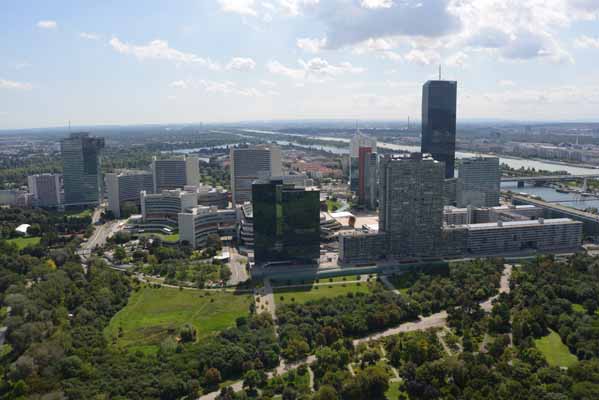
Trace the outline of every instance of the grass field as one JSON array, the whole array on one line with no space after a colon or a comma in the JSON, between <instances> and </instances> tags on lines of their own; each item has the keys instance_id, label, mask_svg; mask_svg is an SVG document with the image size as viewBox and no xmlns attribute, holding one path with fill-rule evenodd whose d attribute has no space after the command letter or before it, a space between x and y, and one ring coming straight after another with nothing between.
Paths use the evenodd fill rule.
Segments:
<instances>
[{"instance_id":1,"label":"grass field","mask_svg":"<svg viewBox=\"0 0 599 400\"><path fill-rule=\"evenodd\" d=\"M136 235L139 237L158 238L165 242L174 243L178 241L179 241L179 234L175 233L168 235L163 234L159 233L144 233Z\"/></svg>"},{"instance_id":2,"label":"grass field","mask_svg":"<svg viewBox=\"0 0 599 400\"><path fill-rule=\"evenodd\" d=\"M317 283L324 284L332 282L356 281L360 279L360 275L354 274L350 275L347 275L331 277L324 277L309 279L298 280L290 279L271 279L272 287L291 285L295 285L312 284ZM377 275L372 275L371 280L375 280Z\"/></svg>"},{"instance_id":3,"label":"grass field","mask_svg":"<svg viewBox=\"0 0 599 400\"><path fill-rule=\"evenodd\" d=\"M348 293L369 293L371 290L371 285L364 282L359 284L355 283L327 285L310 286L294 288L274 288L275 301L279 304L284 304L297 303L302 304L312 300L335 297L345 295Z\"/></svg>"},{"instance_id":4,"label":"grass field","mask_svg":"<svg viewBox=\"0 0 599 400\"><path fill-rule=\"evenodd\" d=\"M131 294L128 304L125 308L115 315L106 329L105 334L112 343L112 337L118 337L116 345L135 350L141 350L145 352L155 352L162 340L169 336L176 336L179 330L184 324L189 323L196 327L198 340L206 337L226 328L233 326L237 317L248 315L249 305L251 301L251 297L247 295L236 295L232 293L191 290L182 290L170 288L143 288ZM123 329L119 338L119 328Z\"/></svg>"},{"instance_id":5,"label":"grass field","mask_svg":"<svg viewBox=\"0 0 599 400\"><path fill-rule=\"evenodd\" d=\"M542 338L535 340L536 347L542 352L550 366L570 367L576 364L578 360L576 356L570 353L569 349L562 341L559 335L555 331L550 331L550 334Z\"/></svg>"},{"instance_id":6,"label":"grass field","mask_svg":"<svg viewBox=\"0 0 599 400\"><path fill-rule=\"evenodd\" d=\"M20 250L26 247L31 246L37 245L40 241L42 239L39 237L18 237L20 238L16 238L8 240L9 243L14 243L18 246L19 250Z\"/></svg>"}]
</instances>

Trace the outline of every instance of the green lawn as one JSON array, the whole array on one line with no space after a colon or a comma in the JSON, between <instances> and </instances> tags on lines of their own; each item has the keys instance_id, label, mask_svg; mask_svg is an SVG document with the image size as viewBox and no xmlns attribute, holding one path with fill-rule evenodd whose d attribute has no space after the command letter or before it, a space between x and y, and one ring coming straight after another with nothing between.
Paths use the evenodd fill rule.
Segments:
<instances>
[{"instance_id":1,"label":"green lawn","mask_svg":"<svg viewBox=\"0 0 599 400\"><path fill-rule=\"evenodd\" d=\"M569 349L562 341L559 335L555 331L550 331L550 334L542 338L535 340L536 347L542 352L550 366L570 367L576 364L578 360L576 356L570 353Z\"/></svg>"},{"instance_id":2,"label":"green lawn","mask_svg":"<svg viewBox=\"0 0 599 400\"><path fill-rule=\"evenodd\" d=\"M37 245L40 241L42 237L18 237L20 238L16 238L8 240L9 243L14 243L18 246L19 250L20 250L26 247L31 246Z\"/></svg>"},{"instance_id":3,"label":"green lawn","mask_svg":"<svg viewBox=\"0 0 599 400\"><path fill-rule=\"evenodd\" d=\"M340 201L336 200L337 201L333 200L329 199L330 200L326 200L327 208L329 212L334 212L341 208L342 204Z\"/></svg>"},{"instance_id":4,"label":"green lawn","mask_svg":"<svg viewBox=\"0 0 599 400\"><path fill-rule=\"evenodd\" d=\"M312 284L317 283L324 284L332 282L356 281L360 279L360 275L356 274L351 274L353 275L349 275L330 277L317 277L310 279L297 280L291 279L271 279L272 287L291 285L295 285ZM372 281L376 280L376 275L373 274L371 279Z\"/></svg>"},{"instance_id":5,"label":"green lawn","mask_svg":"<svg viewBox=\"0 0 599 400\"><path fill-rule=\"evenodd\" d=\"M178 241L179 241L179 234L175 233L168 235L163 234L159 233L144 233L136 235L139 237L158 238L165 242L174 243Z\"/></svg>"},{"instance_id":6,"label":"green lawn","mask_svg":"<svg viewBox=\"0 0 599 400\"><path fill-rule=\"evenodd\" d=\"M247 295L238 295L223 292L192 290L182 290L170 288L163 288L155 289L146 287L132 293L127 306L114 316L104 333L112 344L112 337L118 337L120 326L123 334L117 340L117 345L135 350L150 352L155 352L162 340L169 336L177 336L179 328L190 322L196 329L199 340L226 328L233 326L237 317L248 315L249 305L251 301L251 297Z\"/></svg>"},{"instance_id":7,"label":"green lawn","mask_svg":"<svg viewBox=\"0 0 599 400\"><path fill-rule=\"evenodd\" d=\"M298 303L302 304L312 300L335 297L345 295L348 293L369 293L371 290L371 285L364 282L359 284L355 283L312 286L307 286L304 288L274 288L275 301L280 304Z\"/></svg>"}]
</instances>

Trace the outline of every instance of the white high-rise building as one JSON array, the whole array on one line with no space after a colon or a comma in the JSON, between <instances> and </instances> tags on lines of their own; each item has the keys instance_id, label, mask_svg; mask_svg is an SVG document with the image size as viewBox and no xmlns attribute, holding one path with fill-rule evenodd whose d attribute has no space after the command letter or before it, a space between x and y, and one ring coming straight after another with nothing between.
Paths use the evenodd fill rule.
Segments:
<instances>
[{"instance_id":1,"label":"white high-rise building","mask_svg":"<svg viewBox=\"0 0 599 400\"><path fill-rule=\"evenodd\" d=\"M130 170L126 170L115 173L108 173L105 177L108 201L108 209L113 212L116 218L121 218L121 208L124 202L130 201L140 206L140 192L145 190L148 194L153 192L153 177L152 173L148 171Z\"/></svg>"},{"instance_id":2,"label":"white high-rise building","mask_svg":"<svg viewBox=\"0 0 599 400\"><path fill-rule=\"evenodd\" d=\"M233 204L242 204L247 201L251 201L252 189L252 182L258 179L282 175L281 149L275 145L259 145L245 148L232 148L230 154L230 161L232 200Z\"/></svg>"},{"instance_id":3,"label":"white high-rise building","mask_svg":"<svg viewBox=\"0 0 599 400\"><path fill-rule=\"evenodd\" d=\"M456 191L456 197L458 207L465 207L469 206L478 207L493 207L499 205L501 172L500 167L499 158L495 157L474 157L462 159L458 171L458 175Z\"/></svg>"},{"instance_id":4,"label":"white high-rise building","mask_svg":"<svg viewBox=\"0 0 599 400\"><path fill-rule=\"evenodd\" d=\"M355 135L351 138L350 145L350 158L359 158L359 151L360 147L366 147L371 148L372 153L377 153L377 139L369 136L365 135L358 130Z\"/></svg>"},{"instance_id":5,"label":"white high-rise building","mask_svg":"<svg viewBox=\"0 0 599 400\"><path fill-rule=\"evenodd\" d=\"M198 185L200 180L199 165L199 158L195 156L180 157L182 158L165 159L161 160L154 157L152 164L152 169L154 184L154 192L157 193L166 190L182 188L187 185Z\"/></svg>"},{"instance_id":6,"label":"white high-rise building","mask_svg":"<svg viewBox=\"0 0 599 400\"><path fill-rule=\"evenodd\" d=\"M351 138L350 145L349 171L350 179L350 190L357 192L359 184L359 158L360 148L369 148L371 153L377 153L377 139L370 137L363 134L358 130L355 135Z\"/></svg>"},{"instance_id":7,"label":"white high-rise building","mask_svg":"<svg viewBox=\"0 0 599 400\"><path fill-rule=\"evenodd\" d=\"M29 191L32 195L34 205L41 207L55 207L61 204L60 181L60 174L56 174L45 173L28 176L28 183Z\"/></svg>"}]
</instances>

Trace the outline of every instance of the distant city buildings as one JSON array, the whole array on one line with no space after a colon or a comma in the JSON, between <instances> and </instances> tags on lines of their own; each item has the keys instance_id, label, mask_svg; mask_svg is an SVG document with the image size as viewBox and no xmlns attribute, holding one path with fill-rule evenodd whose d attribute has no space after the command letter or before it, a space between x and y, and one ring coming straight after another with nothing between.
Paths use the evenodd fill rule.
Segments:
<instances>
[{"instance_id":1,"label":"distant city buildings","mask_svg":"<svg viewBox=\"0 0 599 400\"><path fill-rule=\"evenodd\" d=\"M450 178L454 177L455 159L456 127L457 82L453 81L432 80L425 83L423 87L422 102L422 126L421 149L421 153L431 153L434 159L445 164L445 177Z\"/></svg>"},{"instance_id":2,"label":"distant city buildings","mask_svg":"<svg viewBox=\"0 0 599 400\"><path fill-rule=\"evenodd\" d=\"M101 152L105 145L104 139L100 138L90 137L88 133L74 133L61 141L61 149L63 165L64 201L66 205L93 205L98 204L101 200L102 177L101 168Z\"/></svg>"},{"instance_id":3,"label":"distant city buildings","mask_svg":"<svg viewBox=\"0 0 599 400\"><path fill-rule=\"evenodd\" d=\"M140 206L140 192L144 191L149 194L153 193L154 183L152 173L148 171L132 170L118 171L120 172L109 173L105 176L107 196L108 200L108 210L112 211L116 218L121 218L122 208L125 202L129 202L138 207Z\"/></svg>"},{"instance_id":4,"label":"distant city buildings","mask_svg":"<svg viewBox=\"0 0 599 400\"><path fill-rule=\"evenodd\" d=\"M199 158L194 156L185 156L180 158L164 159L159 159L155 156L152 162L152 167L154 191L157 194L163 190L168 190L182 188L186 185L198 185L200 181L199 164Z\"/></svg>"},{"instance_id":5,"label":"distant city buildings","mask_svg":"<svg viewBox=\"0 0 599 400\"><path fill-rule=\"evenodd\" d=\"M367 233L356 231L339 234L339 259L341 263L357 264L374 262L383 258L417 259L448 256L483 256L499 254L519 254L523 252L574 250L582 243L583 223L566 218L543 219L543 209L533 206L503 206L476 208L471 205L467 208L443 207L444 177L443 164L419 153L415 153L408 156L387 156L382 158L380 164L380 195L378 232L369 229ZM480 184L475 180L472 187ZM479 167L484 164L475 164Z\"/></svg>"},{"instance_id":6,"label":"distant city buildings","mask_svg":"<svg viewBox=\"0 0 599 400\"><path fill-rule=\"evenodd\" d=\"M258 179L267 179L274 176L282 176L281 152L279 147L275 145L260 145L243 148L232 148L230 151L230 165L232 196L232 200L234 205L243 203L252 200L252 183Z\"/></svg>"},{"instance_id":7,"label":"distant city buildings","mask_svg":"<svg viewBox=\"0 0 599 400\"><path fill-rule=\"evenodd\" d=\"M46 207L50 208L59 206L62 202L61 193L61 174L55 174L45 173L43 174L37 174L28 176L28 189L32 196L32 204L39 207Z\"/></svg>"},{"instance_id":8,"label":"distant city buildings","mask_svg":"<svg viewBox=\"0 0 599 400\"><path fill-rule=\"evenodd\" d=\"M372 210L376 210L377 207L378 193L379 158L377 153L370 153L366 154L363 161L363 174L361 180L360 187L363 188L362 195L360 202L362 204L368 209ZM361 165L362 167L362 160Z\"/></svg>"},{"instance_id":9,"label":"distant city buildings","mask_svg":"<svg viewBox=\"0 0 599 400\"><path fill-rule=\"evenodd\" d=\"M493 207L499 205L501 173L498 157L474 157L461 159L459 168L456 191L457 203L457 207L465 207L469 205L476 207Z\"/></svg>"},{"instance_id":10,"label":"distant city buildings","mask_svg":"<svg viewBox=\"0 0 599 400\"><path fill-rule=\"evenodd\" d=\"M358 192L359 180L359 162L360 148L370 148L370 152L375 153L377 150L377 141L376 139L363 134L359 130L350 140L349 170L350 174L350 190L354 192Z\"/></svg>"},{"instance_id":11,"label":"distant city buildings","mask_svg":"<svg viewBox=\"0 0 599 400\"><path fill-rule=\"evenodd\" d=\"M254 257L257 265L286 262L309 264L317 263L320 255L320 191L308 189L289 184L284 184L282 179L266 179L255 182L252 187L252 209L254 240Z\"/></svg>"}]
</instances>

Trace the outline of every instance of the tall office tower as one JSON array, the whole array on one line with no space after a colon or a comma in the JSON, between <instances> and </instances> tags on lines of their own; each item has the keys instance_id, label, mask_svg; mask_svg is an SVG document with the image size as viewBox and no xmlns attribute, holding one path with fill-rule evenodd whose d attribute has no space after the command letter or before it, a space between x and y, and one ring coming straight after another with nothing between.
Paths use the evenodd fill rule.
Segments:
<instances>
[{"instance_id":1,"label":"tall office tower","mask_svg":"<svg viewBox=\"0 0 599 400\"><path fill-rule=\"evenodd\" d=\"M320 191L297 187L292 184L285 184L279 179L257 180L252 186L253 211L254 251L256 263L261 265L274 262L287 262L309 264L317 263L320 253Z\"/></svg>"},{"instance_id":2,"label":"tall office tower","mask_svg":"<svg viewBox=\"0 0 599 400\"><path fill-rule=\"evenodd\" d=\"M152 163L152 170L154 182L154 192L158 193L164 190L168 190L182 188L186 185L198 185L200 180L199 165L199 158L194 156L187 156L185 157L159 160L155 156Z\"/></svg>"},{"instance_id":3,"label":"tall office tower","mask_svg":"<svg viewBox=\"0 0 599 400\"><path fill-rule=\"evenodd\" d=\"M474 207L493 207L499 205L500 187L501 174L500 167L499 158L495 157L474 157L461 160L457 181L456 194L458 207L465 207L470 205Z\"/></svg>"},{"instance_id":4,"label":"tall office tower","mask_svg":"<svg viewBox=\"0 0 599 400\"><path fill-rule=\"evenodd\" d=\"M32 195L34 205L41 207L55 207L61 204L60 181L60 174L53 174L45 173L43 174L37 174L28 176L28 183L29 191Z\"/></svg>"},{"instance_id":5,"label":"tall office tower","mask_svg":"<svg viewBox=\"0 0 599 400\"><path fill-rule=\"evenodd\" d=\"M364 165L364 174L365 178L364 187L364 204L368 209L373 210L377 209L378 193L379 158L377 153L369 153Z\"/></svg>"},{"instance_id":6,"label":"tall office tower","mask_svg":"<svg viewBox=\"0 0 599 400\"><path fill-rule=\"evenodd\" d=\"M101 168L101 152L105 145L104 139L100 138L90 137L88 133L72 133L69 137L61 140L61 149L63 165L63 177L65 200L65 205L89 205L98 204L101 200L102 177Z\"/></svg>"},{"instance_id":7,"label":"tall office tower","mask_svg":"<svg viewBox=\"0 0 599 400\"><path fill-rule=\"evenodd\" d=\"M443 219L443 191L444 165L431 157L420 153L413 153L409 155L384 156L380 163L380 193L379 216L379 231L386 234L389 254L395 256L433 256L440 247Z\"/></svg>"},{"instance_id":8,"label":"tall office tower","mask_svg":"<svg viewBox=\"0 0 599 400\"><path fill-rule=\"evenodd\" d=\"M359 181L359 152L362 147L370 148L373 153L376 152L377 144L376 138L372 138L363 134L358 130L355 135L351 138L350 145L349 170L350 180L350 190L356 192L358 191Z\"/></svg>"},{"instance_id":9,"label":"tall office tower","mask_svg":"<svg viewBox=\"0 0 599 400\"><path fill-rule=\"evenodd\" d=\"M366 202L366 183L367 179L366 172L366 164L368 163L370 154L372 154L372 147L359 147L358 166L358 188L357 192L359 201L360 204L364 205Z\"/></svg>"},{"instance_id":10,"label":"tall office tower","mask_svg":"<svg viewBox=\"0 0 599 400\"><path fill-rule=\"evenodd\" d=\"M426 82L423 87L422 104L422 126L421 149L421 153L430 153L435 160L445 163L445 178L450 178L454 177L455 159L456 121L457 89L457 82L451 81L434 80Z\"/></svg>"},{"instance_id":11,"label":"tall office tower","mask_svg":"<svg viewBox=\"0 0 599 400\"><path fill-rule=\"evenodd\" d=\"M108 201L108 209L113 212L115 218L121 218L121 212L124 202L130 202L140 207L140 192L145 190L148 194L153 192L153 175L150 171L129 170L125 170L114 173L109 173L105 176Z\"/></svg>"},{"instance_id":12,"label":"tall office tower","mask_svg":"<svg viewBox=\"0 0 599 400\"><path fill-rule=\"evenodd\" d=\"M279 147L275 145L260 145L244 148L232 148L230 152L230 165L232 196L232 201L234 205L243 203L252 200L252 183L258 179L267 179L274 176L282 176L282 171L281 152Z\"/></svg>"}]
</instances>

